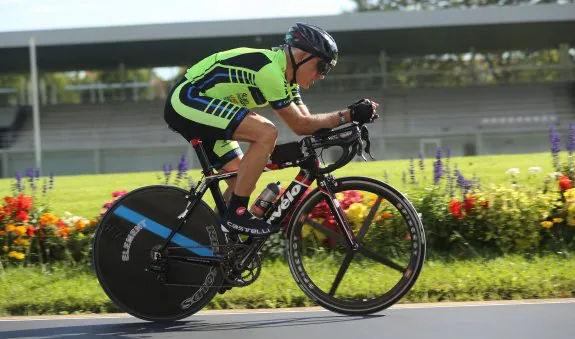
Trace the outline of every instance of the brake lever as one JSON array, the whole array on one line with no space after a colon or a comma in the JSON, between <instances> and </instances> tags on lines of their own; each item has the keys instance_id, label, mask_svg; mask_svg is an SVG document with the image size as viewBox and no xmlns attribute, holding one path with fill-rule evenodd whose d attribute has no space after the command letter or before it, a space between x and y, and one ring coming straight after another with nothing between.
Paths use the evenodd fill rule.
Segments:
<instances>
[{"instance_id":1,"label":"brake lever","mask_svg":"<svg viewBox=\"0 0 575 339\"><path fill-rule=\"evenodd\" d=\"M363 140L360 138L358 141L358 143L360 144L360 148L359 146L356 154L361 157L364 161L367 161L363 153Z\"/></svg>"},{"instance_id":2,"label":"brake lever","mask_svg":"<svg viewBox=\"0 0 575 339\"><path fill-rule=\"evenodd\" d=\"M367 154L369 155L372 160L376 160L375 159L370 152L371 143L369 137L369 132L366 126L362 126L361 131L361 135L362 145L363 147L363 141L367 142L366 143L366 145L364 149ZM362 154L362 159L363 157L365 161L367 161L363 155L363 151Z\"/></svg>"}]
</instances>

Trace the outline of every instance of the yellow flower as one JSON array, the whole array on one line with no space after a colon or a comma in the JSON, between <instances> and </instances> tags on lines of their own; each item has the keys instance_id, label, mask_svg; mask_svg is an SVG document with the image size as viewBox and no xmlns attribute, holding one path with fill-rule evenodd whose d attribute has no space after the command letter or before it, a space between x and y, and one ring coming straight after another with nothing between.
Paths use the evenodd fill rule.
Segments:
<instances>
[{"instance_id":1,"label":"yellow flower","mask_svg":"<svg viewBox=\"0 0 575 339\"><path fill-rule=\"evenodd\" d=\"M4 252L8 251L9 247L8 249L8 246L3 246L2 249Z\"/></svg>"},{"instance_id":2,"label":"yellow flower","mask_svg":"<svg viewBox=\"0 0 575 339\"><path fill-rule=\"evenodd\" d=\"M20 252L14 251L10 251L8 255L9 257L14 258L18 260L21 260L25 258L25 254Z\"/></svg>"},{"instance_id":3,"label":"yellow flower","mask_svg":"<svg viewBox=\"0 0 575 339\"><path fill-rule=\"evenodd\" d=\"M562 218L554 218L553 221L553 223L561 223L565 220Z\"/></svg>"},{"instance_id":4,"label":"yellow flower","mask_svg":"<svg viewBox=\"0 0 575 339\"><path fill-rule=\"evenodd\" d=\"M541 221L541 226L545 228L551 228L553 226L553 222L551 221L543 221L542 223Z\"/></svg>"},{"instance_id":5,"label":"yellow flower","mask_svg":"<svg viewBox=\"0 0 575 339\"><path fill-rule=\"evenodd\" d=\"M566 199L568 200L575 199L575 188L571 188L571 189L566 190L563 194Z\"/></svg>"},{"instance_id":6,"label":"yellow flower","mask_svg":"<svg viewBox=\"0 0 575 339\"><path fill-rule=\"evenodd\" d=\"M367 213L367 208L364 204L360 203L354 203L350 205L346 211L348 219L354 224L356 224L356 225L361 223L365 217Z\"/></svg>"},{"instance_id":7,"label":"yellow flower","mask_svg":"<svg viewBox=\"0 0 575 339\"><path fill-rule=\"evenodd\" d=\"M15 227L13 224L8 224L5 228L5 229L7 232L11 232L14 231Z\"/></svg>"},{"instance_id":8,"label":"yellow flower","mask_svg":"<svg viewBox=\"0 0 575 339\"><path fill-rule=\"evenodd\" d=\"M345 197L343 193L337 192L339 193L334 194L336 195L336 199L342 201L346 198Z\"/></svg>"},{"instance_id":9,"label":"yellow flower","mask_svg":"<svg viewBox=\"0 0 575 339\"><path fill-rule=\"evenodd\" d=\"M26 239L18 238L14 240L13 239L13 243L17 245L22 245L26 246L30 245L30 241Z\"/></svg>"},{"instance_id":10,"label":"yellow flower","mask_svg":"<svg viewBox=\"0 0 575 339\"><path fill-rule=\"evenodd\" d=\"M19 235L22 235L26 234L27 228L26 226L17 226L19 227L15 227L14 232L15 233Z\"/></svg>"},{"instance_id":11,"label":"yellow flower","mask_svg":"<svg viewBox=\"0 0 575 339\"><path fill-rule=\"evenodd\" d=\"M55 215L51 213L46 213L41 216L39 221L41 226L46 226L51 224L55 224L58 220L58 217Z\"/></svg>"},{"instance_id":12,"label":"yellow flower","mask_svg":"<svg viewBox=\"0 0 575 339\"><path fill-rule=\"evenodd\" d=\"M315 234L316 238L321 241L327 238L327 236L322 232L317 231L315 228L308 223L305 223L302 227L302 232L301 234L302 238L306 238L311 234ZM323 219L319 218L315 219L312 219L319 224L323 224Z\"/></svg>"},{"instance_id":13,"label":"yellow flower","mask_svg":"<svg viewBox=\"0 0 575 339\"><path fill-rule=\"evenodd\" d=\"M575 226L575 205L572 205L568 207L567 220L568 225L573 226Z\"/></svg>"}]
</instances>

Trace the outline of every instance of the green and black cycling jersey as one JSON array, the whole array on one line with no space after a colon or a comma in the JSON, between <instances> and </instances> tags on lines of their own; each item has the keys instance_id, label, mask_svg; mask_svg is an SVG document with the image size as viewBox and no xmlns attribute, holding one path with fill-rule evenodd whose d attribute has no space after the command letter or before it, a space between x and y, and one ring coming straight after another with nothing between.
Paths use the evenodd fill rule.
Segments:
<instances>
[{"instance_id":1,"label":"green and black cycling jersey","mask_svg":"<svg viewBox=\"0 0 575 339\"><path fill-rule=\"evenodd\" d=\"M302 103L298 85L289 85L285 77L286 65L285 51L281 49L268 50L264 49L238 48L220 52L205 58L186 71L185 77L193 83L192 91L214 98L227 101L249 109L269 105L274 109L279 109L289 105L292 101L298 104Z\"/></svg>"},{"instance_id":2,"label":"green and black cycling jersey","mask_svg":"<svg viewBox=\"0 0 575 339\"><path fill-rule=\"evenodd\" d=\"M194 138L200 138L205 142L209 140L230 140L235 130L250 109L269 105L274 109L280 109L288 106L293 102L299 105L303 105L298 86L289 84L285 75L287 62L285 51L279 48L269 49L237 48L210 55L189 68L182 79L172 90L166 104L165 117L167 124L189 141ZM236 155L241 154L238 143L227 143L229 150L227 158L222 156L208 153L210 160L215 161L217 157L221 165L234 156L231 151L235 148Z\"/></svg>"}]
</instances>

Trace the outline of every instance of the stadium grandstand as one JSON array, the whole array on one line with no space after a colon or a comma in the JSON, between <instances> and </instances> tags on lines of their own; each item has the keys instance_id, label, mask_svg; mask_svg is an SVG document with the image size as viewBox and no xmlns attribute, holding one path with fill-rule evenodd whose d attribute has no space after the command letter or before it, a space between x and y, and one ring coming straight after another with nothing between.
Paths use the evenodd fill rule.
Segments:
<instances>
[{"instance_id":1,"label":"stadium grandstand","mask_svg":"<svg viewBox=\"0 0 575 339\"><path fill-rule=\"evenodd\" d=\"M341 62L327 78L308 91L302 91L303 99L313 113L340 109L364 96L381 103L381 117L370 127L373 155L378 159L404 159L418 156L433 157L439 147L450 148L452 156L543 152L549 149L548 128L553 124L566 136L568 123L575 119L575 4L558 5L517 6L435 10L427 12L375 12L349 13L333 16L187 23L0 33L0 74L27 74L29 70L29 38L34 37L37 42L42 170L60 175L146 171L159 171L164 163L176 163L182 153L187 153L193 167L199 167L192 150L181 137L168 129L163 120L164 99L173 82L153 79L144 82L126 78L126 69L148 69L166 66L186 67L214 51L243 46L265 48L280 44L286 29L295 21L304 21L316 24L333 33L341 50ZM35 164L34 124L31 106L32 90L30 83L24 81L16 88L0 88L1 175L8 177ZM58 87L49 73L88 70L115 70L122 81L95 81ZM501 59L502 51L509 55L526 51L542 51L537 55L550 56L547 63L501 64L493 68L494 55ZM274 121L280 132L279 144L299 139L269 108L254 110ZM329 162L336 155L326 152L324 159ZM440 67L422 67L431 63Z\"/></svg>"}]
</instances>

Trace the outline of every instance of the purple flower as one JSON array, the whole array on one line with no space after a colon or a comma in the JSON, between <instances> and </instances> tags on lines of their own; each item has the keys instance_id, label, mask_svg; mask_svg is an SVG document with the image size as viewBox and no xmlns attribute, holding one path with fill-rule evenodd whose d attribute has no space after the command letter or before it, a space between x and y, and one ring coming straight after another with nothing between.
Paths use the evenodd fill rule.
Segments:
<instances>
[{"instance_id":1,"label":"purple flower","mask_svg":"<svg viewBox=\"0 0 575 339\"><path fill-rule=\"evenodd\" d=\"M449 197L453 198L455 194L454 185L454 176L449 172L445 172L448 174L447 189L447 190Z\"/></svg>"},{"instance_id":2,"label":"purple flower","mask_svg":"<svg viewBox=\"0 0 575 339\"><path fill-rule=\"evenodd\" d=\"M35 178L39 178L40 176L40 169L37 168L35 171Z\"/></svg>"},{"instance_id":3,"label":"purple flower","mask_svg":"<svg viewBox=\"0 0 575 339\"><path fill-rule=\"evenodd\" d=\"M575 151L575 125L571 122L570 124L569 122L568 133L568 139L566 145L566 147L570 155Z\"/></svg>"},{"instance_id":4,"label":"purple flower","mask_svg":"<svg viewBox=\"0 0 575 339\"><path fill-rule=\"evenodd\" d=\"M421 171L424 171L425 170L424 161L424 156L421 152L419 155L419 167Z\"/></svg>"},{"instance_id":5,"label":"purple flower","mask_svg":"<svg viewBox=\"0 0 575 339\"><path fill-rule=\"evenodd\" d=\"M32 168L27 168L26 172L26 176L29 178L33 178L34 176L34 169Z\"/></svg>"},{"instance_id":6,"label":"purple flower","mask_svg":"<svg viewBox=\"0 0 575 339\"><path fill-rule=\"evenodd\" d=\"M402 181L405 186L406 183L406 172L404 171L402 171Z\"/></svg>"},{"instance_id":7,"label":"purple flower","mask_svg":"<svg viewBox=\"0 0 575 339\"><path fill-rule=\"evenodd\" d=\"M438 148L436 157L437 159L434 163L434 185L438 185L439 180L443 175L443 171L442 156L443 156L441 148Z\"/></svg>"},{"instance_id":8,"label":"purple flower","mask_svg":"<svg viewBox=\"0 0 575 339\"><path fill-rule=\"evenodd\" d=\"M451 158L451 148L449 147L447 147L447 151L446 158L449 159Z\"/></svg>"},{"instance_id":9,"label":"purple flower","mask_svg":"<svg viewBox=\"0 0 575 339\"><path fill-rule=\"evenodd\" d=\"M168 184L172 170L172 165L170 164L164 164L163 167L164 179L164 183L167 184Z\"/></svg>"},{"instance_id":10,"label":"purple flower","mask_svg":"<svg viewBox=\"0 0 575 339\"><path fill-rule=\"evenodd\" d=\"M456 177L458 187L460 187L464 192L465 193L470 189L472 188L472 183L468 180L465 179L465 178L459 170L455 169L454 172L454 173Z\"/></svg>"},{"instance_id":11,"label":"purple flower","mask_svg":"<svg viewBox=\"0 0 575 339\"><path fill-rule=\"evenodd\" d=\"M16 179L16 182L15 187L18 192L22 192L23 191L22 178L22 177L19 171L17 171L15 175Z\"/></svg>"},{"instance_id":12,"label":"purple flower","mask_svg":"<svg viewBox=\"0 0 575 339\"><path fill-rule=\"evenodd\" d=\"M178 185L182 177L183 178L184 177L188 169L188 164L186 158L186 153L182 153L180 160L178 164L178 171L176 176L175 185Z\"/></svg>"},{"instance_id":13,"label":"purple flower","mask_svg":"<svg viewBox=\"0 0 575 339\"><path fill-rule=\"evenodd\" d=\"M54 174L55 173L51 172L49 178L49 190L52 190L54 187L54 183L55 179Z\"/></svg>"},{"instance_id":14,"label":"purple flower","mask_svg":"<svg viewBox=\"0 0 575 339\"><path fill-rule=\"evenodd\" d=\"M414 161L413 157L412 159L411 157L409 161L409 166L410 182L411 184L415 184L416 183L415 180L414 162Z\"/></svg>"},{"instance_id":15,"label":"purple flower","mask_svg":"<svg viewBox=\"0 0 575 339\"><path fill-rule=\"evenodd\" d=\"M163 168L164 174L165 176L169 176L171 173L172 169L172 165L170 164L164 164Z\"/></svg>"},{"instance_id":16,"label":"purple flower","mask_svg":"<svg viewBox=\"0 0 575 339\"><path fill-rule=\"evenodd\" d=\"M188 163L186 157L186 153L183 153L181 156L180 161L178 165L178 169L179 173L185 173L188 169Z\"/></svg>"},{"instance_id":17,"label":"purple flower","mask_svg":"<svg viewBox=\"0 0 575 339\"><path fill-rule=\"evenodd\" d=\"M559 154L561 150L560 149L560 141L561 137L559 132L556 129L554 125L550 125L549 128L549 134L551 145L551 149L553 160L554 167L558 172L560 171L559 166Z\"/></svg>"}]
</instances>

